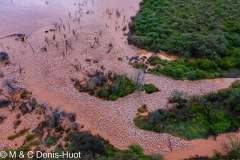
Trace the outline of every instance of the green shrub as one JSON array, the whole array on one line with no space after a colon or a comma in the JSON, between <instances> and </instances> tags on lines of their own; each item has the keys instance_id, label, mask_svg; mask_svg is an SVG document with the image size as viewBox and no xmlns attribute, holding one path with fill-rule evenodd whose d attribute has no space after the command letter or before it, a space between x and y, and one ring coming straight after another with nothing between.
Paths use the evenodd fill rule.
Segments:
<instances>
[{"instance_id":1,"label":"green shrub","mask_svg":"<svg viewBox=\"0 0 240 160\"><path fill-rule=\"evenodd\" d=\"M144 87L146 93L149 94L156 92L160 91L159 90L154 84L145 84Z\"/></svg>"},{"instance_id":2,"label":"green shrub","mask_svg":"<svg viewBox=\"0 0 240 160\"><path fill-rule=\"evenodd\" d=\"M105 147L103 139L99 136L94 136L90 134L88 133L90 132L79 132L75 133L69 133L65 139L66 142L69 142L68 149L71 153L81 152L83 156L84 154L87 155L92 153L97 154L101 154L105 155L106 153L106 147Z\"/></svg>"},{"instance_id":3,"label":"green shrub","mask_svg":"<svg viewBox=\"0 0 240 160\"><path fill-rule=\"evenodd\" d=\"M94 75L90 75L90 80L88 81L93 81L90 83L96 87L91 88L90 89L88 85L85 86L81 84L79 80L74 80L72 81L76 81L74 85L76 89L77 89L81 92L87 92L91 95L98 97L105 100L110 100L114 101L118 99L119 97L123 97L132 93L136 90L135 85L133 81L126 76L128 75L120 75L114 74L114 76L109 76L107 79L107 76L102 73L100 73L96 71L96 74Z\"/></svg>"},{"instance_id":4,"label":"green shrub","mask_svg":"<svg viewBox=\"0 0 240 160\"><path fill-rule=\"evenodd\" d=\"M156 56L151 56L148 60L148 62L150 65L155 66L159 64L165 64L164 59L163 61L160 57Z\"/></svg>"},{"instance_id":5,"label":"green shrub","mask_svg":"<svg viewBox=\"0 0 240 160\"><path fill-rule=\"evenodd\" d=\"M240 81L234 81L231 85L232 88L240 88Z\"/></svg>"},{"instance_id":6,"label":"green shrub","mask_svg":"<svg viewBox=\"0 0 240 160\"><path fill-rule=\"evenodd\" d=\"M109 95L109 87L107 86L105 86L101 88L97 91L97 96L100 98L107 98Z\"/></svg>"},{"instance_id":7,"label":"green shrub","mask_svg":"<svg viewBox=\"0 0 240 160\"><path fill-rule=\"evenodd\" d=\"M156 66L156 67L149 69L148 68L148 73L150 73L156 75L160 75L162 70L161 71L162 67L159 65Z\"/></svg>"},{"instance_id":8,"label":"green shrub","mask_svg":"<svg viewBox=\"0 0 240 160\"><path fill-rule=\"evenodd\" d=\"M52 136L47 136L44 140L45 143L48 148L52 147L50 146L55 146L57 143L60 137L61 139L61 136L59 135L54 135Z\"/></svg>"}]
</instances>

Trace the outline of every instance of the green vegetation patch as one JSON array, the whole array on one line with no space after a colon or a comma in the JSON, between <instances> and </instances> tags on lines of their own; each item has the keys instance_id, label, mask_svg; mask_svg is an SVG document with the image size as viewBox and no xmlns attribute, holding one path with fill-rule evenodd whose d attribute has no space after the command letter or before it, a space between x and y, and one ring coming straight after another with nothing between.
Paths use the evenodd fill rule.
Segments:
<instances>
[{"instance_id":1,"label":"green vegetation patch","mask_svg":"<svg viewBox=\"0 0 240 160\"><path fill-rule=\"evenodd\" d=\"M240 77L240 22L239 15L240 1L217 0L213 1L202 1L194 0L190 1L182 0L144 0L140 2L141 8L137 16L133 18L132 24L130 27L132 34L128 38L128 42L140 48L155 52L164 51L179 55L182 59L164 64L164 62L155 58L150 58L148 62L152 65L160 64L164 66L163 69L156 68L149 73L159 74L159 73L178 79L200 79L222 77ZM235 73L228 74L229 70L230 71ZM192 60L190 57L197 58Z\"/></svg>"},{"instance_id":2,"label":"green vegetation patch","mask_svg":"<svg viewBox=\"0 0 240 160\"><path fill-rule=\"evenodd\" d=\"M171 77L175 79L185 79L194 80L205 79L221 77L230 77L234 78L240 76L240 69L229 68L228 70L221 69L217 63L217 61L209 59L203 58L205 59L191 59L181 58L177 60L172 61L164 60L157 56L152 56L145 61L147 62L141 62L140 60L136 60L133 64L130 60L129 64L133 66L135 68L141 69L148 73L156 75L163 75ZM240 61L240 55L239 53L239 57L235 57L235 59L239 59ZM142 67L140 66L145 66L147 67Z\"/></svg>"},{"instance_id":3,"label":"green vegetation patch","mask_svg":"<svg viewBox=\"0 0 240 160\"><path fill-rule=\"evenodd\" d=\"M145 84L144 87L146 93L149 94L156 92L160 91L159 90L154 84Z\"/></svg>"},{"instance_id":4,"label":"green vegetation patch","mask_svg":"<svg viewBox=\"0 0 240 160\"><path fill-rule=\"evenodd\" d=\"M68 134L66 138L65 137L66 144L65 146L69 152L74 153L76 153L80 151L81 153L82 158L93 159L99 159L117 160L115 159L124 160L136 159L147 160L163 160L162 156L158 154L146 156L143 152L143 149L139 146L135 145L131 145L129 146L129 150L122 150L124 151L115 148L106 141L101 137L98 135L94 136L89 133L91 132L75 132L77 133L72 133Z\"/></svg>"},{"instance_id":5,"label":"green vegetation patch","mask_svg":"<svg viewBox=\"0 0 240 160\"><path fill-rule=\"evenodd\" d=\"M175 91L172 98L168 100L170 104L174 105L174 107L167 109L160 109L150 113L146 116L138 115L134 120L136 126L142 129L169 133L173 135L190 139L200 138L207 137L211 135L217 135L218 133L232 131L237 131L240 125L240 86L235 84L239 82L235 82L230 88L222 90L216 93L211 93L207 95L201 96L189 97L182 92Z\"/></svg>"},{"instance_id":6,"label":"green vegetation patch","mask_svg":"<svg viewBox=\"0 0 240 160\"><path fill-rule=\"evenodd\" d=\"M81 81L76 79L72 79L72 82L74 82L74 87L80 92L84 92L89 93L89 94L105 100L110 100L114 101L118 99L119 97L123 97L132 93L135 91L135 86L134 82L125 75L121 75L113 74L110 72L106 74L102 72L98 71L97 71L93 74L88 73L88 78L89 78L86 83L86 81Z\"/></svg>"},{"instance_id":7,"label":"green vegetation patch","mask_svg":"<svg viewBox=\"0 0 240 160\"><path fill-rule=\"evenodd\" d=\"M146 93L150 94L154 92L157 92L159 90L152 84L148 84L144 85L143 83L142 76L142 72L137 76L134 79L128 78L128 76L124 74L123 75L113 74L110 71L107 75L102 72L97 71L93 74L88 74L88 78L87 82L83 80L81 81L77 79L72 79L72 82L74 82L74 87L80 92L84 92L89 93L89 94L104 100L109 100L114 101L121 97L123 97L133 93L135 90L141 91L145 89Z\"/></svg>"},{"instance_id":8,"label":"green vegetation patch","mask_svg":"<svg viewBox=\"0 0 240 160\"><path fill-rule=\"evenodd\" d=\"M233 47L240 47L240 41L239 37L240 33L240 23L239 14L240 2L238 1L217 0L213 1L202 1L194 0L190 1L184 0L144 0L140 3L141 9L137 16L133 18L132 26L131 29L134 35L129 37L129 41L140 47L149 50L157 51L162 50L178 54L187 53L194 57L203 58L203 57L210 58L214 58L218 56L224 55L227 49Z\"/></svg>"},{"instance_id":9,"label":"green vegetation patch","mask_svg":"<svg viewBox=\"0 0 240 160\"><path fill-rule=\"evenodd\" d=\"M28 129L23 129L21 130L17 133L8 137L8 140L14 140L14 139L19 137L22 136L30 130Z\"/></svg>"},{"instance_id":10,"label":"green vegetation patch","mask_svg":"<svg viewBox=\"0 0 240 160\"><path fill-rule=\"evenodd\" d=\"M119 97L123 97L132 93L135 91L135 87L134 82L125 75L114 75L113 80L111 84L104 85L104 86L99 88L96 95L97 97L105 99L114 101L118 99Z\"/></svg>"},{"instance_id":11,"label":"green vegetation patch","mask_svg":"<svg viewBox=\"0 0 240 160\"><path fill-rule=\"evenodd\" d=\"M54 135L52 136L47 136L44 140L45 143L48 148L52 147L50 146L55 146L57 143L60 137L61 139L61 136L59 135Z\"/></svg>"}]
</instances>

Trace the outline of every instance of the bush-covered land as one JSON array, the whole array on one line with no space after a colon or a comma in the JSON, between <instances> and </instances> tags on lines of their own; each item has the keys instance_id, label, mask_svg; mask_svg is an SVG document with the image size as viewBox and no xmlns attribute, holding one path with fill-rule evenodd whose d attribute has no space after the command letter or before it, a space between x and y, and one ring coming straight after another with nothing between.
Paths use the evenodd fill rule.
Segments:
<instances>
[{"instance_id":1,"label":"bush-covered land","mask_svg":"<svg viewBox=\"0 0 240 160\"><path fill-rule=\"evenodd\" d=\"M234 78L236 77L240 77L240 69L233 69L225 70L225 71L220 68L216 62L216 61L209 59L199 59L189 60L182 58L178 60L172 61L164 60L157 56L152 56L147 59L148 58L143 58L132 61L132 60L128 63L131 65L135 68L141 69L148 73L154 74L156 75L160 75L162 74L171 77L175 79L184 79L195 80L211 78L224 77L230 77ZM235 60L239 60L238 63L240 63L240 53L238 56L234 57ZM225 59L224 58L221 62L226 63ZM229 64L233 64L230 61Z\"/></svg>"},{"instance_id":2,"label":"bush-covered land","mask_svg":"<svg viewBox=\"0 0 240 160\"><path fill-rule=\"evenodd\" d=\"M104 100L109 100L114 101L118 99L119 97L123 97L133 93L136 90L144 90L149 94L153 93L158 91L158 88L152 84L141 84L143 83L140 75L133 80L134 79L129 79L127 75L122 75L114 74L110 72L106 74L102 72L97 71L93 74L88 74L88 79L83 81L78 80L76 79L72 79L72 82L74 82L74 87L81 92L86 92L90 94L91 95L95 96Z\"/></svg>"},{"instance_id":3,"label":"bush-covered land","mask_svg":"<svg viewBox=\"0 0 240 160\"><path fill-rule=\"evenodd\" d=\"M56 145L58 141L61 136L59 135L52 135L54 136L49 136L45 137L44 141L47 147L50 148L51 146L55 146Z\"/></svg>"},{"instance_id":4,"label":"bush-covered land","mask_svg":"<svg viewBox=\"0 0 240 160\"><path fill-rule=\"evenodd\" d=\"M58 153L62 156L62 151L67 151L70 153L81 153L81 159L88 160L140 160L138 159L145 160L164 160L163 156L159 154L148 155L148 156L143 153L143 149L139 146L135 145L131 145L128 150L120 150L115 148L107 141L98 135L94 136L89 132L82 132L76 131L78 132L74 132L68 133L64 139L65 143L65 147L61 143L55 144L58 142L52 139L57 139L52 137L52 138L49 137L47 141L51 139L51 144L52 144L56 145L55 149L50 152ZM30 150L29 146L36 146L35 152L36 151L41 151L40 145L41 146L43 146L43 143L39 140L37 140L33 141L34 138L30 140L26 138L25 142L29 144L14 151L20 152L21 151L27 152ZM69 158L63 157L65 158L58 157L60 158L37 158L35 154L33 158L33 159L43 160L46 159L53 159L62 160L71 159ZM14 160L14 158L0 158L0 159L7 160ZM32 159L32 158L28 158L25 155L26 159ZM7 152L9 151L8 149Z\"/></svg>"},{"instance_id":5,"label":"bush-covered land","mask_svg":"<svg viewBox=\"0 0 240 160\"><path fill-rule=\"evenodd\" d=\"M88 132L79 132L75 133L71 133L65 138L67 150L72 153L81 152L83 160L84 159L93 159L100 160L104 159L113 160L136 160L140 159L145 160L163 160L162 156L157 154L155 155L151 155L147 156L143 154L143 150L140 146L132 145L129 148L129 150L125 150L121 151L121 150L115 148L102 138L99 136L94 136L92 135Z\"/></svg>"},{"instance_id":6,"label":"bush-covered land","mask_svg":"<svg viewBox=\"0 0 240 160\"><path fill-rule=\"evenodd\" d=\"M133 18L133 21L130 27L132 33L128 38L129 43L135 45L140 48L155 52L164 51L179 55L181 59L165 65L166 69L158 73L181 79L181 78L196 79L220 77L228 76L231 77L234 75L227 75L226 71L231 71L235 69L240 69L240 15L239 11L240 5L240 1L232 1L222 0L208 1L206 0L202 1L194 0L190 1L184 0L173 0L169 1L165 0L144 0L140 3L141 8L137 16ZM174 77L175 73L180 74L180 77ZM240 77L239 70L234 72L237 72ZM198 59L190 59L190 57L196 58Z\"/></svg>"},{"instance_id":7,"label":"bush-covered land","mask_svg":"<svg viewBox=\"0 0 240 160\"><path fill-rule=\"evenodd\" d=\"M160 109L150 113L146 116L138 115L134 120L136 126L142 129L150 130L158 132L164 132L169 133L176 136L183 137L188 139L192 139L206 137L212 135L216 136L218 133L232 131L236 131L240 126L240 91L239 82L235 82L230 88L222 90L216 93L212 93L207 95L202 96L188 97L186 93L177 91L174 92L172 98L169 99L169 103L173 106L168 109Z\"/></svg>"}]
</instances>

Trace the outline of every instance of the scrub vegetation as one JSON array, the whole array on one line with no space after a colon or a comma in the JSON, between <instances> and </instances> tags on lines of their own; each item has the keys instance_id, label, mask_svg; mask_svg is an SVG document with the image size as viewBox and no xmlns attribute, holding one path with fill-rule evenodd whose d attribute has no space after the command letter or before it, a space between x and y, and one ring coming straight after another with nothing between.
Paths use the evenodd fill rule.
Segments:
<instances>
[{"instance_id":1,"label":"scrub vegetation","mask_svg":"<svg viewBox=\"0 0 240 160\"><path fill-rule=\"evenodd\" d=\"M139 159L144 160L164 160L163 156L159 154L145 155L142 150L144 149L139 146L135 145L130 145L128 150L120 150L111 145L110 143L98 135L93 135L88 131L76 131L74 132L69 132L64 139L65 145L58 143L59 136L50 136L45 138L45 143L47 147L56 146L51 152L62 154L62 151L67 151L70 153L81 153L81 159L88 159L101 160L105 159L112 160L135 160ZM15 150L10 151L17 151L17 153L21 151L27 152L31 147L35 146L34 151L39 151L46 152L42 148L44 144L41 140L33 140L40 137L34 135L27 135L24 145L20 148ZM33 159L46 159L46 158L38 158L33 154ZM58 158L59 160L71 159L69 158L62 158ZM11 158L6 158L3 160L7 160ZM25 159L32 159L30 157ZM12 157L11 160L15 160ZM49 159L55 159L53 158L48 158Z\"/></svg>"},{"instance_id":2,"label":"scrub vegetation","mask_svg":"<svg viewBox=\"0 0 240 160\"><path fill-rule=\"evenodd\" d=\"M169 99L169 103L172 107L165 109L160 109L150 113L146 116L138 115L134 120L136 126L142 129L155 131L156 132L165 132L170 134L188 139L205 138L212 135L216 136L220 133L224 132L237 131L240 125L240 87L239 82L234 82L230 88L222 90L216 93L211 93L207 95L190 97L184 92L174 91L171 98Z\"/></svg>"},{"instance_id":3,"label":"scrub vegetation","mask_svg":"<svg viewBox=\"0 0 240 160\"><path fill-rule=\"evenodd\" d=\"M76 133L72 133L70 134L65 138L67 151L68 150L72 153L81 152L83 156L83 158L100 160L102 159L115 160L119 159L120 160L133 160L137 159L148 160L163 160L162 156L158 154L146 156L147 155L143 154L143 149L139 146L135 145L131 145L129 146L129 150L124 150L122 151L113 147L114 146L110 145L108 141L106 141L98 135L96 136L91 135L89 132L78 132Z\"/></svg>"},{"instance_id":4,"label":"scrub vegetation","mask_svg":"<svg viewBox=\"0 0 240 160\"><path fill-rule=\"evenodd\" d=\"M165 0L144 0L140 3L141 8L137 16L132 18L133 22L130 25L131 32L132 34L128 36L128 42L140 48L155 52L164 51L173 54L179 55L181 59L170 62L165 62L162 60L153 60L157 58L151 58L155 64L164 63L161 68L156 66L150 73L167 75L176 79L189 79L193 80L198 79L222 77L240 77L240 21L240 15L239 11L240 5L239 1L218 0L214 1L200 1L194 0L190 1L186 0L173 0L169 1Z\"/></svg>"},{"instance_id":5,"label":"scrub vegetation","mask_svg":"<svg viewBox=\"0 0 240 160\"><path fill-rule=\"evenodd\" d=\"M137 72L137 73L134 77L130 78L126 75L122 75L114 74L111 72L106 73L102 72L96 70L93 74L87 72L87 77L82 80L74 79L72 79L72 82L74 82L74 87L80 92L85 92L104 100L109 100L114 101L121 97L123 97L133 93L135 91L140 91L145 90L146 93L149 94L159 91L159 90L155 85L151 84L144 84L144 74L141 73L143 72Z\"/></svg>"}]
</instances>

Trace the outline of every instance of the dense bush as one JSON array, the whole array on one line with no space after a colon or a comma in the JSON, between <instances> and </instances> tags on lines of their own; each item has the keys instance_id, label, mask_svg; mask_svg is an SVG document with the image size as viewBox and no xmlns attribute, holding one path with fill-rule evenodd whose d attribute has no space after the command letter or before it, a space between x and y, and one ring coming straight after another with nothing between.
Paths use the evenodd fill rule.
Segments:
<instances>
[{"instance_id":1,"label":"dense bush","mask_svg":"<svg viewBox=\"0 0 240 160\"><path fill-rule=\"evenodd\" d=\"M163 160L162 156L157 154L155 155L151 155L147 156L143 153L143 149L140 146L134 145L129 146L129 150L125 150L121 151L121 150L115 148L106 141L101 137L97 135L95 136L91 135L90 132L75 132L77 133L72 133L68 134L66 138L65 138L67 150L72 153L82 152L81 153L81 158L86 159L91 159L100 160L104 159L113 160L135 160L139 159L144 160Z\"/></svg>"},{"instance_id":2,"label":"dense bush","mask_svg":"<svg viewBox=\"0 0 240 160\"><path fill-rule=\"evenodd\" d=\"M175 104L175 107L168 109L160 109L150 113L148 116L139 116L135 118L135 124L140 128L148 130L152 130L158 132L164 132L172 134L178 136L192 139L206 137L210 135L216 135L221 132L234 131L238 130L240 123L240 89L238 85L234 82L231 88L225 89L220 91L216 93L212 93L204 96L199 96L188 98L184 93L180 92L175 92L172 97L169 101L169 103Z\"/></svg>"},{"instance_id":3,"label":"dense bush","mask_svg":"<svg viewBox=\"0 0 240 160\"><path fill-rule=\"evenodd\" d=\"M59 135L55 135L51 136L47 136L44 140L47 147L50 148L51 146L55 146L57 143L60 137Z\"/></svg>"},{"instance_id":4,"label":"dense bush","mask_svg":"<svg viewBox=\"0 0 240 160\"><path fill-rule=\"evenodd\" d=\"M164 160L163 156L159 154L147 155L143 154L143 148L139 146L135 145L130 145L128 150L120 150L111 145L110 143L98 135L93 135L89 132L85 131L86 132L74 132L68 133L64 139L65 143L64 147L60 142L51 152L57 153L62 156L62 152L76 153L81 152L81 159L88 160ZM34 151L42 151L43 144L42 144L41 140L32 140L37 137L34 135L28 135L26 140L23 146L15 150L11 150L7 149L5 150L8 154L8 151L16 151L18 154L23 151L25 154L25 160L36 159L43 160L48 159L52 160L56 159L61 160L72 160L72 158L61 157L57 158L36 158L36 155L33 155L33 158L27 158L27 152L32 149L33 145L35 147ZM56 138L51 137L51 144L56 144ZM8 157L3 160L17 160L20 158L8 158Z\"/></svg>"},{"instance_id":5,"label":"dense bush","mask_svg":"<svg viewBox=\"0 0 240 160\"><path fill-rule=\"evenodd\" d=\"M113 80L111 84L107 84L104 86L99 88L96 95L97 95L97 97L105 99L114 101L115 100L120 97L123 97L134 92L135 91L135 87L133 81L129 79L126 75L114 75L114 76Z\"/></svg>"},{"instance_id":6,"label":"dense bush","mask_svg":"<svg viewBox=\"0 0 240 160\"><path fill-rule=\"evenodd\" d=\"M127 75L124 75L112 74L112 72L105 74L102 72L97 71L93 74L88 73L88 80L79 80L71 79L74 83L74 87L81 92L86 92L90 94L105 100L110 100L114 101L118 99L119 97L123 97L130 94L134 92L136 88L133 80L127 77Z\"/></svg>"},{"instance_id":7,"label":"dense bush","mask_svg":"<svg viewBox=\"0 0 240 160\"><path fill-rule=\"evenodd\" d=\"M184 63L182 60L178 60L164 64L163 61L153 58L149 58L149 64L154 65L159 64L163 65L162 69L158 68L151 69L149 73L158 74L163 74L177 79L181 79L185 78L194 80L198 79L220 77L231 76L224 72L236 68L240 69L240 14L238 11L240 7L240 1L234 1L221 0L211 1L200 1L194 0L190 1L182 0L173 0L169 1L165 0L144 0L140 3L141 8L137 16L133 18L132 25L129 26L133 34L128 37L128 42L135 45L140 48L156 52L163 51L170 53L178 54L182 59L184 56ZM191 60L190 57L198 58L195 60Z\"/></svg>"},{"instance_id":8,"label":"dense bush","mask_svg":"<svg viewBox=\"0 0 240 160\"><path fill-rule=\"evenodd\" d=\"M187 53L195 57L204 58L215 58L224 55L226 50L231 47L240 47L240 23L238 10L240 7L240 1L234 1L221 0L213 1L199 1L195 0L191 1L181 0L174 0L170 1L162 0L143 0L141 3L141 9L137 16L133 18L131 29L134 36L129 36L129 41L140 47L150 50L158 51L161 50L172 52L179 54L183 53Z\"/></svg>"},{"instance_id":9,"label":"dense bush","mask_svg":"<svg viewBox=\"0 0 240 160\"><path fill-rule=\"evenodd\" d=\"M149 94L156 92L160 91L159 90L154 84L145 84L144 87L146 93Z\"/></svg>"},{"instance_id":10,"label":"dense bush","mask_svg":"<svg viewBox=\"0 0 240 160\"><path fill-rule=\"evenodd\" d=\"M157 56L152 56L148 59L147 59L145 63L141 62L138 61L134 63L129 63L132 65L136 68L142 69L147 72L152 74L159 75L163 74L164 75L171 77L175 79L183 79L196 80L209 78L228 77L234 78L239 77L240 77L240 69L235 69L236 65L235 67L236 62L240 61L240 55L239 53L239 57L232 58L226 57L220 60L216 60L216 61L209 59L203 58L205 59L194 59L196 60L181 58L179 60L171 61L164 60ZM140 63L145 66L147 65L151 65L150 69L146 67L144 68L139 67L138 63Z\"/></svg>"},{"instance_id":11,"label":"dense bush","mask_svg":"<svg viewBox=\"0 0 240 160\"><path fill-rule=\"evenodd\" d=\"M80 151L83 155L87 155L92 153L93 154L106 154L106 148L102 139L100 136L94 136L90 134L87 132L79 132L77 133L72 133L68 134L68 135L65 139L66 142L69 142L69 145L66 146L69 152L70 151L72 153L76 153Z\"/></svg>"},{"instance_id":12,"label":"dense bush","mask_svg":"<svg viewBox=\"0 0 240 160\"><path fill-rule=\"evenodd\" d=\"M104 100L109 100L114 101L118 99L119 97L123 97L133 93L136 90L141 91L145 89L146 93L150 94L159 90L152 84L150 84L144 85L142 79L142 70L140 70L141 73L137 76L132 79L133 78L128 78L128 76L124 74L123 75L113 74L104 75L104 73L98 71L93 75L88 76L90 77L87 83L83 84L78 80L71 80L76 83L74 83L74 87L81 92L87 92L91 95L93 95Z\"/></svg>"}]
</instances>

